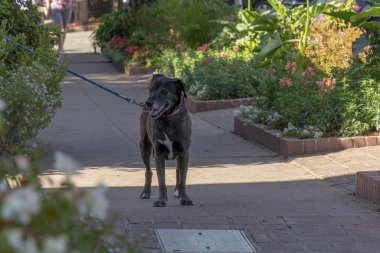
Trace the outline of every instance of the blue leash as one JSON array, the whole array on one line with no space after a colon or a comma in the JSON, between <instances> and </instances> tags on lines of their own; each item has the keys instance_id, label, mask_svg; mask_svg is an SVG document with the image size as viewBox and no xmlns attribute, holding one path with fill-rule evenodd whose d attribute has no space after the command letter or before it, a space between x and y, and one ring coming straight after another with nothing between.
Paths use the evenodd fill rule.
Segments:
<instances>
[{"instance_id":1,"label":"blue leash","mask_svg":"<svg viewBox=\"0 0 380 253\"><path fill-rule=\"evenodd\" d=\"M137 105L141 107L145 107L144 103L137 102L135 99L128 97L122 95L111 89L104 86L93 80L89 79L75 71L69 68L66 68L67 72L71 74L100 88L128 102L128 103ZM26 51L39 57L44 57L31 50L30 48L26 47L19 43L12 40L7 37L4 38L6 42L14 44L18 49L22 49Z\"/></svg>"}]
</instances>

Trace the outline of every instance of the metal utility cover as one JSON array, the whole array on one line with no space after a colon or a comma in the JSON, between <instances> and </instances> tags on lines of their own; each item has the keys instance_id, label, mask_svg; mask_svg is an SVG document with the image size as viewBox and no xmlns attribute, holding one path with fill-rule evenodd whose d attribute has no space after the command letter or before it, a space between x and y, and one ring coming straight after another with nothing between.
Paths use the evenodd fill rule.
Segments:
<instances>
[{"instance_id":1,"label":"metal utility cover","mask_svg":"<svg viewBox=\"0 0 380 253\"><path fill-rule=\"evenodd\" d=\"M201 252L216 253L226 253L230 252L239 253L246 253L257 252L242 231L236 230L207 230L185 229L154 229L162 249L164 253L174 252L197 253Z\"/></svg>"}]
</instances>

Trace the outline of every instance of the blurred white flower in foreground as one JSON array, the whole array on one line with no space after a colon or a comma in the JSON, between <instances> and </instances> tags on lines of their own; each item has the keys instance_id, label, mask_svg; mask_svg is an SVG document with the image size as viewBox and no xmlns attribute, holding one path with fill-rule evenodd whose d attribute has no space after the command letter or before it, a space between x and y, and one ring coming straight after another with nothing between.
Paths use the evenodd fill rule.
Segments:
<instances>
[{"instance_id":1,"label":"blurred white flower in foreground","mask_svg":"<svg viewBox=\"0 0 380 253\"><path fill-rule=\"evenodd\" d=\"M105 219L107 215L107 210L109 206L109 203L105 195L106 189L105 185L100 185L97 187L89 190L85 192L83 199L80 200L79 205L79 211L81 215L84 215L88 213L88 214L94 218L103 219Z\"/></svg>"},{"instance_id":2,"label":"blurred white flower in foreground","mask_svg":"<svg viewBox=\"0 0 380 253\"><path fill-rule=\"evenodd\" d=\"M21 229L9 229L4 231L4 234L6 239L11 247L18 253L38 253L38 251L35 240L31 237L26 238L24 241L23 236Z\"/></svg>"},{"instance_id":3,"label":"blurred white flower in foreground","mask_svg":"<svg viewBox=\"0 0 380 253\"><path fill-rule=\"evenodd\" d=\"M29 169L30 167L30 162L28 157L24 155L19 155L15 157L15 161L18 168L25 171Z\"/></svg>"},{"instance_id":4,"label":"blurred white flower in foreground","mask_svg":"<svg viewBox=\"0 0 380 253\"><path fill-rule=\"evenodd\" d=\"M67 237L63 235L64 236L52 237L48 237L44 240L43 245L43 252L46 253L65 253L67 249Z\"/></svg>"},{"instance_id":5,"label":"blurred white flower in foreground","mask_svg":"<svg viewBox=\"0 0 380 253\"><path fill-rule=\"evenodd\" d=\"M62 152L58 151L54 153L54 159L53 168L60 171L71 174L76 169L79 167L78 163L73 159L67 155Z\"/></svg>"},{"instance_id":6,"label":"blurred white flower in foreground","mask_svg":"<svg viewBox=\"0 0 380 253\"><path fill-rule=\"evenodd\" d=\"M1 180L0 183L0 193L3 193L7 191L8 189L8 185L6 180L4 179L5 180Z\"/></svg>"},{"instance_id":7,"label":"blurred white flower in foreground","mask_svg":"<svg viewBox=\"0 0 380 253\"><path fill-rule=\"evenodd\" d=\"M5 110L6 108L6 102L5 104L4 100L0 99L0 112Z\"/></svg>"},{"instance_id":8,"label":"blurred white flower in foreground","mask_svg":"<svg viewBox=\"0 0 380 253\"><path fill-rule=\"evenodd\" d=\"M10 220L15 219L23 224L27 224L31 221L31 216L36 214L40 211L41 205L41 198L40 194L33 189L29 187L23 188L18 188L14 190L8 195L5 198L2 206L1 215L4 220Z\"/></svg>"}]
</instances>

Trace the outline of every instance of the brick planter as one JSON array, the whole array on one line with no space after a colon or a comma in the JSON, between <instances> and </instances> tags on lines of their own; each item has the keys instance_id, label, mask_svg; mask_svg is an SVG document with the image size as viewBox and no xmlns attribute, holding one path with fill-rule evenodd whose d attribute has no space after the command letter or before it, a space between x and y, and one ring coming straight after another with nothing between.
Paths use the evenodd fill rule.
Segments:
<instances>
[{"instance_id":1,"label":"brick planter","mask_svg":"<svg viewBox=\"0 0 380 253\"><path fill-rule=\"evenodd\" d=\"M151 67L141 66L133 67L128 65L124 65L113 61L111 60L114 66L121 72L125 73L127 76L140 75L152 74L157 68L155 67Z\"/></svg>"},{"instance_id":2,"label":"brick planter","mask_svg":"<svg viewBox=\"0 0 380 253\"><path fill-rule=\"evenodd\" d=\"M328 138L308 139L289 138L281 137L281 132L276 130L268 130L264 125L252 123L249 119L234 117L234 133L245 138L256 142L270 149L286 158L292 156L324 152L335 151L351 148L370 146L380 145L380 136L368 136L346 137L342 138L332 137Z\"/></svg>"},{"instance_id":3,"label":"brick planter","mask_svg":"<svg viewBox=\"0 0 380 253\"><path fill-rule=\"evenodd\" d=\"M370 172L357 172L356 177L355 191L357 195L364 198L377 204L380 204L380 171L372 171Z\"/></svg>"},{"instance_id":4,"label":"brick planter","mask_svg":"<svg viewBox=\"0 0 380 253\"><path fill-rule=\"evenodd\" d=\"M188 97L185 101L187 107L190 112L195 113L206 111L215 110L216 110L239 107L241 105L247 105L245 106L251 105L255 100L255 98L243 98L239 99L217 100L210 100L204 101L200 100L196 100L196 98L192 96L188 96Z\"/></svg>"}]
</instances>

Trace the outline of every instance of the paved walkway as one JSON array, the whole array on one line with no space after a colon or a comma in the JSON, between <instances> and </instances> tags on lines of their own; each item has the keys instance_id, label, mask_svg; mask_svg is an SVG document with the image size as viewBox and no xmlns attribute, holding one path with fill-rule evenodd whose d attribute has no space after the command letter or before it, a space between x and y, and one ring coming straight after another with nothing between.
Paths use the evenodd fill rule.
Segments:
<instances>
[{"instance_id":1,"label":"paved walkway","mask_svg":"<svg viewBox=\"0 0 380 253\"><path fill-rule=\"evenodd\" d=\"M322 155L297 158L286 160L274 153L254 143L245 140L231 133L233 120L233 110L226 110L192 114L193 128L190 165L188 177L188 191L196 205L182 208L176 200L170 198L166 208L153 208L153 201L158 195L156 175L154 175L152 194L153 199L143 201L138 198L144 184L144 169L140 159L138 146L139 136L138 127L140 108L126 103L68 74L64 81L63 105L50 125L35 139L40 146L53 150L61 150L71 155L82 164L74 180L79 187L93 187L99 180L108 185L112 211L120 215L118 222L120 229L130 228L130 237L135 238L144 235L147 240L143 252L161 252L153 232L153 228L175 228L240 229L244 231L258 252L309 252L364 252L373 253L380 252L380 214L377 206L353 195L353 175L357 170L380 170L380 147L363 148ZM146 77L141 76L129 78L118 72L103 56L93 54L88 38L89 32L68 33L66 46L71 62L71 67L90 78L101 82L123 94L143 102L147 95ZM174 192L175 174L171 161L167 170L168 193ZM44 175L56 181L63 176L52 171Z\"/></svg>"}]
</instances>

